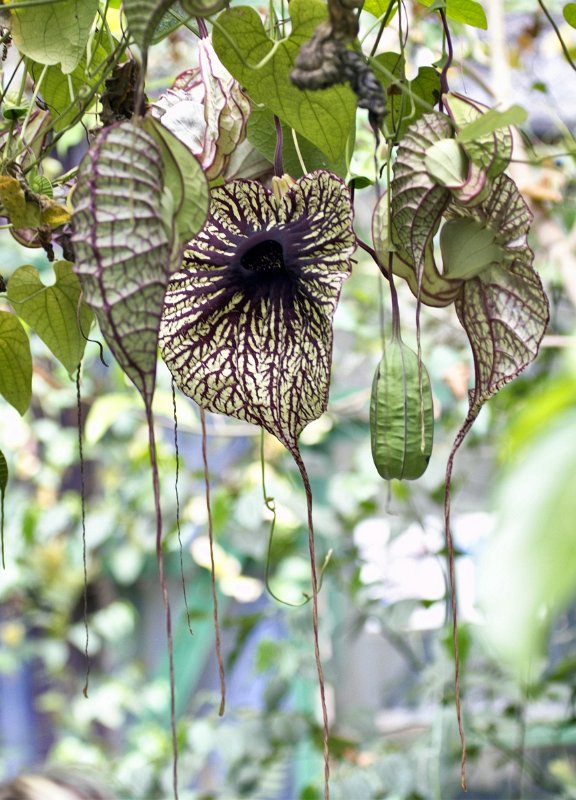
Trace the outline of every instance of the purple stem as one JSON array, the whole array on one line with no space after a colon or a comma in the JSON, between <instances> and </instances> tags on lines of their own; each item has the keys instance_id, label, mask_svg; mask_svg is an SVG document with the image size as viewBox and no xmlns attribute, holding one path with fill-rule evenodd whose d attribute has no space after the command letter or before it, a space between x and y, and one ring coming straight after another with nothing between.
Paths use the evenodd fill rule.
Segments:
<instances>
[{"instance_id":1,"label":"purple stem","mask_svg":"<svg viewBox=\"0 0 576 800\"><path fill-rule=\"evenodd\" d=\"M369 245L358 237L357 238L357 242L358 246L370 255L378 267L384 277L388 280L390 280L388 272L385 268L381 263L374 249Z\"/></svg>"},{"instance_id":2,"label":"purple stem","mask_svg":"<svg viewBox=\"0 0 576 800\"><path fill-rule=\"evenodd\" d=\"M209 37L208 29L204 19L201 17L197 17L196 20L200 36L201 39L205 39Z\"/></svg>"},{"instance_id":3,"label":"purple stem","mask_svg":"<svg viewBox=\"0 0 576 800\"><path fill-rule=\"evenodd\" d=\"M274 114L274 121L276 133L276 144L274 160L274 171L276 176L280 177L284 174L282 150L283 150L283 133L281 123L278 117Z\"/></svg>"},{"instance_id":4,"label":"purple stem","mask_svg":"<svg viewBox=\"0 0 576 800\"><path fill-rule=\"evenodd\" d=\"M149 454L152 472L156 525L156 552L159 574L159 578L165 615L165 621L168 647L170 694L170 720L173 756L172 773L174 800L178 800L178 746L176 726L175 693L175 680L172 623L169 597L164 565L164 560L162 546L162 518L161 511L159 475L151 400L145 401L149 438Z\"/></svg>"},{"instance_id":5,"label":"purple stem","mask_svg":"<svg viewBox=\"0 0 576 800\"><path fill-rule=\"evenodd\" d=\"M447 21L446 14L444 9L440 9L439 12L442 22L448 53L446 60L441 72L440 81L440 86L441 94L439 102L439 110L443 112L443 95L449 92L449 87L447 78L447 74L453 62L453 46L449 27Z\"/></svg>"}]
</instances>

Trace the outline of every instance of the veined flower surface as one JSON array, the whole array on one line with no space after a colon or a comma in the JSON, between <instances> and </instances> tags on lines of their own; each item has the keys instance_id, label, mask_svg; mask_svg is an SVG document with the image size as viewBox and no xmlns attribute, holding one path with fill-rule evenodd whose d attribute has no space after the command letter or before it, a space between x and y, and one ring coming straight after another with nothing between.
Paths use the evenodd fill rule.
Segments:
<instances>
[{"instance_id":1,"label":"veined flower surface","mask_svg":"<svg viewBox=\"0 0 576 800\"><path fill-rule=\"evenodd\" d=\"M245 139L247 122L251 111L250 103L237 81L231 76L219 61L208 39L201 39L198 44L199 66L181 73L172 86L152 105L151 112L175 135L188 146L199 160L208 178L212 180L224 174L234 150Z\"/></svg>"},{"instance_id":2,"label":"veined flower surface","mask_svg":"<svg viewBox=\"0 0 576 800\"><path fill-rule=\"evenodd\" d=\"M203 408L259 424L292 449L304 425L322 415L327 405L332 353L332 321L343 281L348 275L357 240L352 228L353 213L348 188L338 177L324 170L304 176L276 196L256 181L238 180L213 190L208 222L186 250L182 270L174 275L167 292L160 332L161 353L180 388Z\"/></svg>"}]
</instances>

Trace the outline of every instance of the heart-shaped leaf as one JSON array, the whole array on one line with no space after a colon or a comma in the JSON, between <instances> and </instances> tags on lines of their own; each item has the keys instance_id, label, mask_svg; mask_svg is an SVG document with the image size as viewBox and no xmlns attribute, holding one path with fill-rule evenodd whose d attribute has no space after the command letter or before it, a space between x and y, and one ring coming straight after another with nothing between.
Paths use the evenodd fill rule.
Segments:
<instances>
[{"instance_id":1,"label":"heart-shaped leaf","mask_svg":"<svg viewBox=\"0 0 576 800\"><path fill-rule=\"evenodd\" d=\"M485 12L481 4L475 0L442 0L441 4L437 4L437 0L418 0L421 4L427 7L433 6L444 8L446 15L449 19L482 29L486 30L488 26Z\"/></svg>"},{"instance_id":2,"label":"heart-shaped leaf","mask_svg":"<svg viewBox=\"0 0 576 800\"><path fill-rule=\"evenodd\" d=\"M431 67L420 67L415 78L409 82L405 76L405 60L401 53L387 52L378 55L369 61L375 75L383 86L386 93L386 108L387 114L384 127L387 136L398 142L403 138L409 126L437 103L440 96L440 77L438 71Z\"/></svg>"},{"instance_id":3,"label":"heart-shaped leaf","mask_svg":"<svg viewBox=\"0 0 576 800\"><path fill-rule=\"evenodd\" d=\"M96 314L103 335L120 365L141 393L146 405L150 408L155 385L157 342L165 292L171 268L172 242L163 219L164 176L161 152L153 138L137 124L126 122L103 129L80 164L74 198L75 210L73 217L76 260L75 272L79 275L85 298Z\"/></svg>"},{"instance_id":4,"label":"heart-shaped leaf","mask_svg":"<svg viewBox=\"0 0 576 800\"><path fill-rule=\"evenodd\" d=\"M0 311L0 392L9 403L23 415L29 406L31 398L32 363L29 340L22 324L14 314L4 311Z\"/></svg>"},{"instance_id":5,"label":"heart-shaped leaf","mask_svg":"<svg viewBox=\"0 0 576 800\"><path fill-rule=\"evenodd\" d=\"M320 169L327 169L345 179L347 172L347 161L344 152L338 162L333 162L320 150L301 135L297 135L298 148L306 169L304 170L294 142L293 131L288 125L282 122L283 140L283 170L295 179L307 173ZM276 145L276 134L272 112L265 107L252 109L247 128L247 137L250 143L273 165Z\"/></svg>"},{"instance_id":6,"label":"heart-shaped leaf","mask_svg":"<svg viewBox=\"0 0 576 800\"><path fill-rule=\"evenodd\" d=\"M258 13L252 8L240 6L225 11L216 19L213 37L214 47L222 63L247 91L254 102L263 104L283 121L315 145L333 161L337 161L343 157L354 134L356 106L356 97L346 85L317 91L301 91L292 84L290 77L300 47L309 40L318 25L327 19L327 6L320 0L292 0L290 7L292 30L289 37L275 43L268 37Z\"/></svg>"},{"instance_id":7,"label":"heart-shaped leaf","mask_svg":"<svg viewBox=\"0 0 576 800\"><path fill-rule=\"evenodd\" d=\"M31 61L29 67L36 83L42 74L41 91L42 97L49 109L54 123L54 130L59 131L66 129L78 116L82 103L79 98L83 92L94 84L96 76L102 77L98 71L99 67L110 55L111 48L107 37L102 37L101 42L91 52L89 66L84 52L74 69L65 75L63 68L59 65L48 66L47 70L41 63Z\"/></svg>"},{"instance_id":8,"label":"heart-shaped leaf","mask_svg":"<svg viewBox=\"0 0 576 800\"><path fill-rule=\"evenodd\" d=\"M79 280L72 270L72 264L66 261L59 261L54 264L56 280L53 286L44 285L36 268L28 264L17 269L9 279L7 296L19 317L33 329L70 374L78 367L85 348L85 338L90 328L93 316L88 306L84 302L79 306L81 291Z\"/></svg>"},{"instance_id":9,"label":"heart-shaped leaf","mask_svg":"<svg viewBox=\"0 0 576 800\"><path fill-rule=\"evenodd\" d=\"M13 41L20 53L43 65L60 65L64 74L70 74L79 63L84 52L99 4L99 0L55 0L50 3L39 4L33 0L20 0L30 3L31 9L20 8L11 12Z\"/></svg>"}]
</instances>

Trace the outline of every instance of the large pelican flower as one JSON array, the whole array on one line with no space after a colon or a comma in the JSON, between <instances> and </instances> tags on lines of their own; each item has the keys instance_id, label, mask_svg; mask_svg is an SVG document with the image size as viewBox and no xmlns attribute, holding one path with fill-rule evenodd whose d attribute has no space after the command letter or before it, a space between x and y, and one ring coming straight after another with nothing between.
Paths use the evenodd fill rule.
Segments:
<instances>
[{"instance_id":1,"label":"large pelican flower","mask_svg":"<svg viewBox=\"0 0 576 800\"><path fill-rule=\"evenodd\" d=\"M186 250L182 270L174 275L167 292L160 332L161 354L180 388L203 408L256 423L277 436L292 451L304 426L322 414L327 404L332 351L332 321L343 281L348 275L356 241L352 226L352 205L347 187L338 177L326 171L317 171L298 180L274 179L271 192L255 181L237 180L212 191L210 214L206 225Z\"/></svg>"}]
</instances>

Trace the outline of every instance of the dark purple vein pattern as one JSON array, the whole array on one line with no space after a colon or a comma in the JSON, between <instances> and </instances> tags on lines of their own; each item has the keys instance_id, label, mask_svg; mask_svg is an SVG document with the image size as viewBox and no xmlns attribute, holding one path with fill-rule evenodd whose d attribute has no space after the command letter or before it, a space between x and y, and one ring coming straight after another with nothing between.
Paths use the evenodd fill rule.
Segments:
<instances>
[{"instance_id":1,"label":"dark purple vein pattern","mask_svg":"<svg viewBox=\"0 0 576 800\"><path fill-rule=\"evenodd\" d=\"M167 293L160 333L160 346L163 357L180 388L204 408L256 423L274 434L292 450L304 425L320 416L327 406L332 350L332 320L344 278L348 276L356 239L352 229L352 208L348 188L337 176L323 170L303 177L284 192L270 192L256 181L238 180L212 191L211 210L207 223L185 252L183 269L172 277Z\"/></svg>"}]
</instances>

